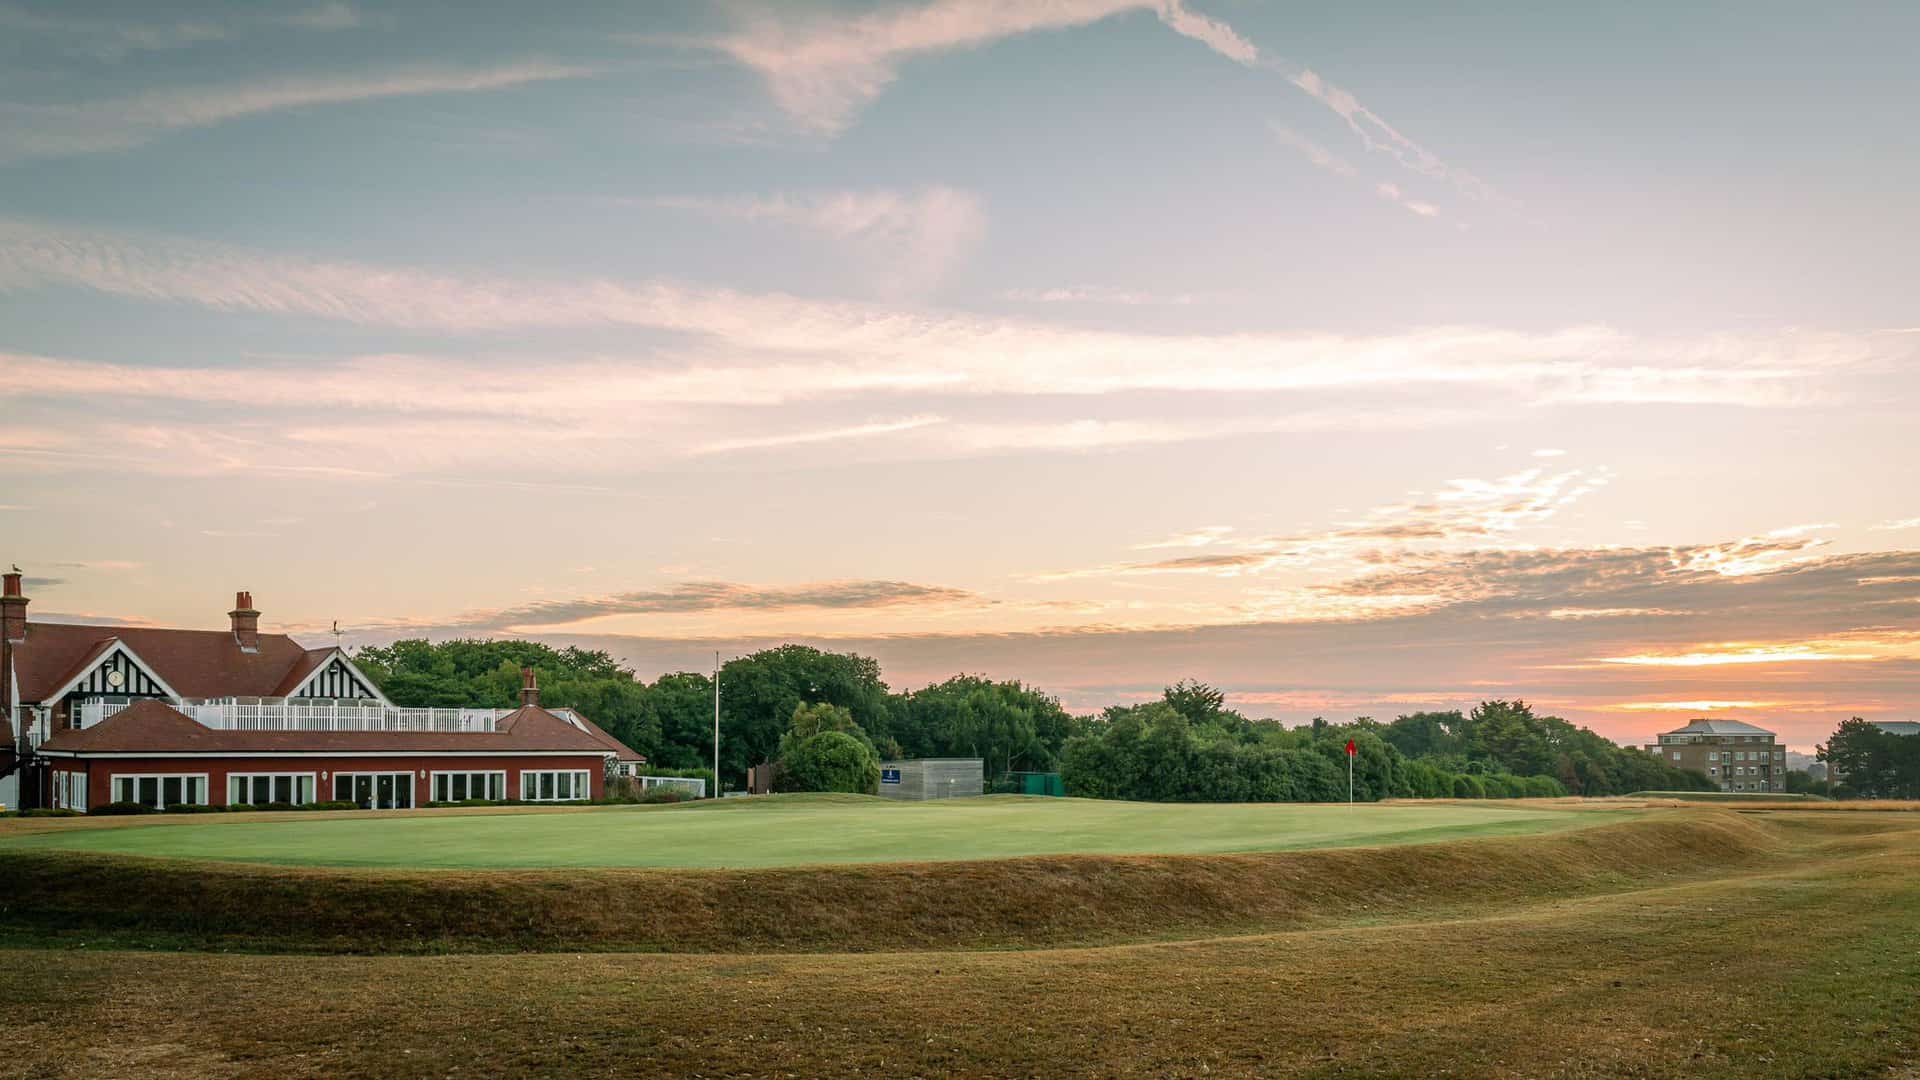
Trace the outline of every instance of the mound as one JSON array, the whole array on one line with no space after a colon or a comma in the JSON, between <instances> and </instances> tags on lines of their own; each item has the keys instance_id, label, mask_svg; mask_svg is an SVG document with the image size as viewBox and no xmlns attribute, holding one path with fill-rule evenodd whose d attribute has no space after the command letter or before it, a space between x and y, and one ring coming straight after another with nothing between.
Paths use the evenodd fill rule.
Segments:
<instances>
[{"instance_id":1,"label":"mound","mask_svg":"<svg viewBox=\"0 0 1920 1080\"><path fill-rule=\"evenodd\" d=\"M1720 872L1778 849L1780 842L1769 823L1705 809L1551 834L1394 847L1197 856L1053 856L989 861L732 870L503 871L452 873L294 869L24 850L0 852L0 929L16 937L69 937L273 951L403 952L521 950L732 952L1001 948L1149 940L1285 929L1629 887L1635 884Z\"/></svg>"}]
</instances>

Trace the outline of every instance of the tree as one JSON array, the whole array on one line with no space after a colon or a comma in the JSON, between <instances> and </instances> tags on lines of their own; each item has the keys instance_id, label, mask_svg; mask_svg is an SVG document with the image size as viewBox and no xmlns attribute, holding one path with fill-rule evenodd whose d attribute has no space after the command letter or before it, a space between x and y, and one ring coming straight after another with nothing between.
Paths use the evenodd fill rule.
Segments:
<instances>
[{"instance_id":1,"label":"tree","mask_svg":"<svg viewBox=\"0 0 1920 1080\"><path fill-rule=\"evenodd\" d=\"M780 758L776 781L781 791L841 792L860 794L876 794L879 781L879 761L872 748L845 731L825 730L799 740Z\"/></svg>"},{"instance_id":2,"label":"tree","mask_svg":"<svg viewBox=\"0 0 1920 1080\"><path fill-rule=\"evenodd\" d=\"M774 759L796 708L804 704L825 703L847 709L861 729L878 744L890 736L890 694L881 679L878 661L853 654L829 653L806 646L790 644L728 661L721 670L722 736L722 776L740 781L749 766Z\"/></svg>"},{"instance_id":3,"label":"tree","mask_svg":"<svg viewBox=\"0 0 1920 1080\"><path fill-rule=\"evenodd\" d=\"M1841 723L1826 744L1817 746L1817 759L1828 764L1830 780L1837 789L1871 798L1920 798L1920 736L1894 735L1859 717L1853 717Z\"/></svg>"}]
</instances>

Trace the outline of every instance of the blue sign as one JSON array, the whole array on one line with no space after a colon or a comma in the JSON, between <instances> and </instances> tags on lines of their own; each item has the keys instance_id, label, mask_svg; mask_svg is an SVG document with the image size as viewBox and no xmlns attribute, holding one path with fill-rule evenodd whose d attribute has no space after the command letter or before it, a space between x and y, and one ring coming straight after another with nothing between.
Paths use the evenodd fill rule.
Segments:
<instances>
[{"instance_id":1,"label":"blue sign","mask_svg":"<svg viewBox=\"0 0 1920 1080\"><path fill-rule=\"evenodd\" d=\"M882 768L881 784L892 784L896 785L901 783L901 770L897 768Z\"/></svg>"}]
</instances>

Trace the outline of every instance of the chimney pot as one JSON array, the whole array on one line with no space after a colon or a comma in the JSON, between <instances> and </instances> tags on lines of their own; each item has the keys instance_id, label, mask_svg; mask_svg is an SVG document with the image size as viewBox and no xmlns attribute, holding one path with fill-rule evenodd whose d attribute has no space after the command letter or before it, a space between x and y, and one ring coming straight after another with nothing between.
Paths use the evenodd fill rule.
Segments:
<instances>
[{"instance_id":1,"label":"chimney pot","mask_svg":"<svg viewBox=\"0 0 1920 1080\"><path fill-rule=\"evenodd\" d=\"M27 633L26 610L30 601L23 593L23 574L15 569L0 576L4 583L0 588L0 637L11 643L20 643L26 640Z\"/></svg>"},{"instance_id":2,"label":"chimney pot","mask_svg":"<svg viewBox=\"0 0 1920 1080\"><path fill-rule=\"evenodd\" d=\"M520 699L523 707L538 706L539 702L539 691L533 667L527 666L522 669L523 683L520 692Z\"/></svg>"},{"instance_id":3,"label":"chimney pot","mask_svg":"<svg viewBox=\"0 0 1920 1080\"><path fill-rule=\"evenodd\" d=\"M254 608L250 591L237 591L235 609L230 612L233 636L243 652L254 653L258 652L258 627L260 612Z\"/></svg>"}]
</instances>

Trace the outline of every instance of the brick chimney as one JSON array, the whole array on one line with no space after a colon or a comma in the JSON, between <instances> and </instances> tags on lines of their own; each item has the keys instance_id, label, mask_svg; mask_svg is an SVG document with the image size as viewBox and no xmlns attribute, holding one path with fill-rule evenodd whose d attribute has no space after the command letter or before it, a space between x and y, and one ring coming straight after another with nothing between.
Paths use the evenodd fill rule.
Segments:
<instances>
[{"instance_id":1,"label":"brick chimney","mask_svg":"<svg viewBox=\"0 0 1920 1080\"><path fill-rule=\"evenodd\" d=\"M522 669L523 682L520 692L520 700L523 707L539 706L539 690L536 681L534 667L527 666Z\"/></svg>"},{"instance_id":2,"label":"brick chimney","mask_svg":"<svg viewBox=\"0 0 1920 1080\"><path fill-rule=\"evenodd\" d=\"M30 601L23 593L23 574L16 568L0 577L4 584L0 588L0 634L7 642L20 643L25 641L27 633L26 609Z\"/></svg>"},{"instance_id":3,"label":"brick chimney","mask_svg":"<svg viewBox=\"0 0 1920 1080\"><path fill-rule=\"evenodd\" d=\"M253 607L253 602L249 591L241 591L236 593L235 609L229 612L231 620L233 636L243 652L250 653L258 653L258 627L260 612Z\"/></svg>"}]
</instances>

